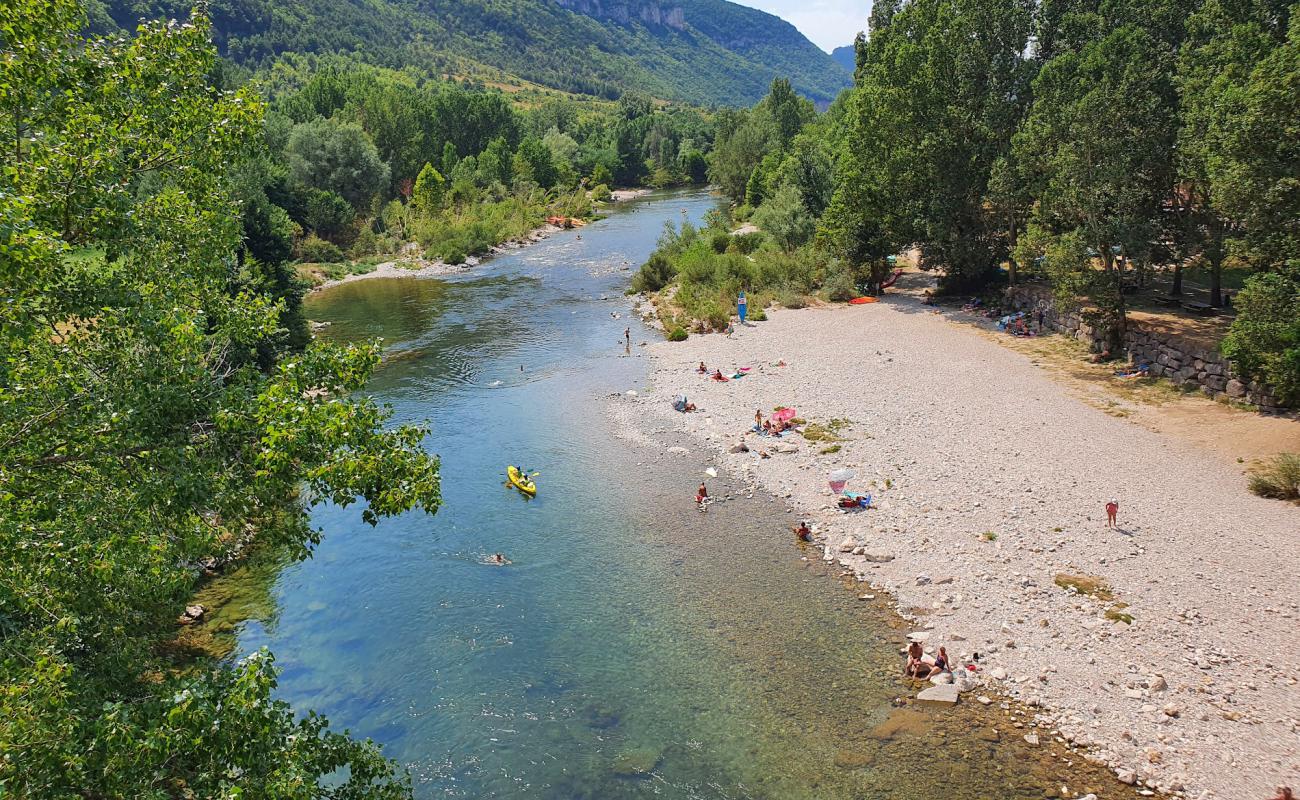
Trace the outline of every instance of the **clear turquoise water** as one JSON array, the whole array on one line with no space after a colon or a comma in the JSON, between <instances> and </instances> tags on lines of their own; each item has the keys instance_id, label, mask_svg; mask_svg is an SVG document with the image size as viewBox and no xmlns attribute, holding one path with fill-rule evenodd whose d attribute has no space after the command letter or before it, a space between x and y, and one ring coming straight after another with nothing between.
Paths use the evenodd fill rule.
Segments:
<instances>
[{"instance_id":1,"label":"clear turquoise water","mask_svg":"<svg viewBox=\"0 0 1300 800\"><path fill-rule=\"evenodd\" d=\"M1020 748L976 736L997 721L978 707L939 712L904 709L907 732L890 737L877 728L908 689L897 680L899 636L883 606L861 602L793 544L786 511L770 499L735 500L700 516L691 500L700 463L661 464L611 435L602 398L643 383L646 365L638 347L623 355L628 266L644 261L667 220L700 219L714 201L703 194L677 194L631 204L600 223L505 256L454 279L365 280L317 294L308 302L311 318L332 323L320 335L343 339L382 336L388 352L370 390L395 408L398 420L431 422L428 447L442 457L445 506L435 517L411 514L368 529L354 508L317 507L313 518L326 534L313 559L284 568L272 588L276 614L240 626L239 650L270 646L283 670L279 692L299 708L314 708L357 735L372 737L411 771L418 798L888 798L942 792L949 798L1040 798L1062 782L1061 770ZM530 501L503 484L507 462L539 469L539 497ZM514 562L503 568L484 563L497 550ZM655 335L631 320L634 342Z\"/></svg>"}]
</instances>

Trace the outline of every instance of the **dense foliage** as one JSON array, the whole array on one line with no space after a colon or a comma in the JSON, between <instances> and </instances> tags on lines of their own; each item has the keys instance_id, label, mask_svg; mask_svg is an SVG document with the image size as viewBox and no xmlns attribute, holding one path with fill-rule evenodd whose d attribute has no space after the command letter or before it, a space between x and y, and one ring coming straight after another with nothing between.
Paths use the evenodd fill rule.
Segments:
<instances>
[{"instance_id":1,"label":"dense foliage","mask_svg":"<svg viewBox=\"0 0 1300 800\"><path fill-rule=\"evenodd\" d=\"M68 0L11 0L0 15L0 289L5 311L0 317L0 795L19 797L402 797L410 784L372 745L332 732L321 717L297 714L272 697L276 674L265 652L230 666L169 658L178 616L201 579L200 566L236 553L250 536L304 556L319 535L307 524L306 497L347 505L362 499L365 520L439 505L438 461L422 450L419 427L388 427L389 411L357 394L378 362L378 346L308 346L297 304L301 292L284 269L286 218L269 204L241 206L238 197L259 160L264 108L253 92L213 86L217 64L206 21L146 24L134 37L84 38L81 10ZM347 141L326 149L340 158L356 158L361 139L349 132Z\"/></svg>"},{"instance_id":2,"label":"dense foliage","mask_svg":"<svg viewBox=\"0 0 1300 800\"><path fill-rule=\"evenodd\" d=\"M942 291L972 292L1026 275L1051 282L1059 303L1081 308L1109 337L1112 353L1122 349L1128 313L1126 294L1158 270L1172 275L1172 293L1180 293L1185 268L1207 273L1210 305L1223 306L1222 276L1227 265L1248 273L1225 351L1243 375L1270 383L1288 402L1299 402L1295 296L1300 254L1300 13L1280 0L1050 0L879 0L873 5L869 33L856 44L856 85L820 116L792 101L780 82L752 111L720 113L710 176L735 205L735 217L763 227L770 248L835 265L822 292L841 296L852 281L867 289L887 275L890 256L916 247L922 268L938 271ZM809 216L815 221L814 253L806 243Z\"/></svg>"},{"instance_id":3,"label":"dense foliage","mask_svg":"<svg viewBox=\"0 0 1300 800\"><path fill-rule=\"evenodd\" d=\"M364 261L389 256L414 241L428 257L457 263L540 226L547 216L582 217L591 212L588 194L605 196L609 184L660 187L704 182L714 131L709 115L690 107L661 106L632 93L613 104L554 97L528 107L514 102L503 92L469 89L456 84L368 66L349 59L284 58L256 81L271 106L264 125L265 154L240 165L237 182L245 205L245 234L263 249L289 249L304 262Z\"/></svg>"},{"instance_id":4,"label":"dense foliage","mask_svg":"<svg viewBox=\"0 0 1300 800\"><path fill-rule=\"evenodd\" d=\"M615 4L604 14L598 4L592 15L567 9L587 5L549 0L427 0L418 4L388 0L354 3L347 0L316 0L306 3L277 0L217 0L210 4L220 48L234 61L252 67L265 66L284 54L361 53L370 64L397 68L413 66L433 74L496 81L519 78L563 91L613 99L632 89L667 99L703 104L744 105L758 100L773 77L789 76L801 93L827 104L849 83L848 75L832 59L778 17L722 0L639 0ZM188 0L104 0L105 10L95 15L102 25L132 29L138 19L188 14ZM639 12L643 6L655 10L682 9L684 25L648 21Z\"/></svg>"}]
</instances>

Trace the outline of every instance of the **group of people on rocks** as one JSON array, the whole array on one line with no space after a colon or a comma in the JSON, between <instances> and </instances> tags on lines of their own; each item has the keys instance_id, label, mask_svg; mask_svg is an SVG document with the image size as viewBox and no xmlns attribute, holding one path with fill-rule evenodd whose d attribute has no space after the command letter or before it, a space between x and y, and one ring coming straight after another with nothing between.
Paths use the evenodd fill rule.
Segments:
<instances>
[{"instance_id":1,"label":"group of people on rocks","mask_svg":"<svg viewBox=\"0 0 1300 800\"><path fill-rule=\"evenodd\" d=\"M927 680L944 673L951 673L951 665L945 648L940 646L932 663L924 659L924 650L919 641L912 641L908 648L905 675L920 680Z\"/></svg>"}]
</instances>

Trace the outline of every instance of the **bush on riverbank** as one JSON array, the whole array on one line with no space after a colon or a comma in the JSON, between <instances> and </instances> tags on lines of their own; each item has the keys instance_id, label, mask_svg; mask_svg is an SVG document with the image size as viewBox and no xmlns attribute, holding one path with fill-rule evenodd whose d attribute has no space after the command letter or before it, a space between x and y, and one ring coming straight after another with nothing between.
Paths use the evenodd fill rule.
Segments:
<instances>
[{"instance_id":1,"label":"bush on riverbank","mask_svg":"<svg viewBox=\"0 0 1300 800\"><path fill-rule=\"evenodd\" d=\"M632 288L635 292L657 292L671 286L676 290L665 302L682 323L706 330L722 330L734 314L737 297L742 290L747 292L751 320L767 319L763 309L775 303L788 308L806 307L809 297L821 291L832 300L847 300L857 293L853 272L809 245L786 251L764 233L729 234L732 221L723 212L710 212L702 229L686 222L679 227L669 222L655 252L633 277Z\"/></svg>"}]
</instances>

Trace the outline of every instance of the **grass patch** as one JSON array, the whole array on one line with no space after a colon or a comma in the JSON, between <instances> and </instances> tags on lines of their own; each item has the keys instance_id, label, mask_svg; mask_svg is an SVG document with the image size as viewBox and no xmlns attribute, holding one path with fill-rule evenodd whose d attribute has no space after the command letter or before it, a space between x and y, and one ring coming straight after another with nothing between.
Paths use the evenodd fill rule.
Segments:
<instances>
[{"instance_id":1,"label":"grass patch","mask_svg":"<svg viewBox=\"0 0 1300 800\"><path fill-rule=\"evenodd\" d=\"M841 451L842 446L837 444L829 447L824 448L818 452L822 455L828 455L837 453Z\"/></svg>"},{"instance_id":2,"label":"grass patch","mask_svg":"<svg viewBox=\"0 0 1300 800\"><path fill-rule=\"evenodd\" d=\"M668 332L667 337L668 341L676 342L685 341L688 337L688 333L682 326L677 326Z\"/></svg>"},{"instance_id":3,"label":"grass patch","mask_svg":"<svg viewBox=\"0 0 1300 800\"><path fill-rule=\"evenodd\" d=\"M993 531L986 531L982 533L981 532L980 537L983 541L992 542L996 541L998 537L997 533Z\"/></svg>"},{"instance_id":4,"label":"grass patch","mask_svg":"<svg viewBox=\"0 0 1300 800\"><path fill-rule=\"evenodd\" d=\"M1121 622L1127 625L1131 625L1134 620L1132 615L1123 610L1128 608L1128 604L1121 602L1117 602L1105 612L1105 619L1115 622Z\"/></svg>"},{"instance_id":5,"label":"grass patch","mask_svg":"<svg viewBox=\"0 0 1300 800\"><path fill-rule=\"evenodd\" d=\"M1300 502L1300 453L1282 453L1267 461L1252 468L1248 480L1248 488L1257 495L1268 498Z\"/></svg>"},{"instance_id":6,"label":"grass patch","mask_svg":"<svg viewBox=\"0 0 1300 800\"><path fill-rule=\"evenodd\" d=\"M829 426L819 423L810 423L805 425L800 434L807 440L814 442L825 442L830 443L844 441Z\"/></svg>"},{"instance_id":7,"label":"grass patch","mask_svg":"<svg viewBox=\"0 0 1300 800\"><path fill-rule=\"evenodd\" d=\"M1063 589L1070 590L1104 601L1110 601L1114 599L1114 593L1110 586L1101 578L1086 575L1059 573L1054 577L1054 583Z\"/></svg>"}]
</instances>

